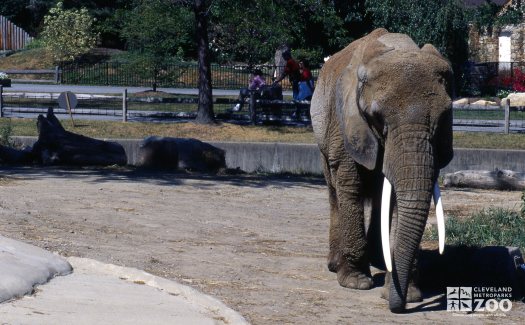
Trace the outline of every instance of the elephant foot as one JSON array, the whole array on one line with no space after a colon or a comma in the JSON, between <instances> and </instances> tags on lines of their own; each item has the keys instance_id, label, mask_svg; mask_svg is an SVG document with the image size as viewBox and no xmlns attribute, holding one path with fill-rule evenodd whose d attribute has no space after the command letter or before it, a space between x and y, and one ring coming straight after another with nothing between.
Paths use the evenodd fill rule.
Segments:
<instances>
[{"instance_id":1,"label":"elephant foot","mask_svg":"<svg viewBox=\"0 0 525 325\"><path fill-rule=\"evenodd\" d=\"M331 272L337 273L338 270L340 265L341 265L342 257L341 253L330 251L330 252L327 259L328 270Z\"/></svg>"},{"instance_id":2,"label":"elephant foot","mask_svg":"<svg viewBox=\"0 0 525 325\"><path fill-rule=\"evenodd\" d=\"M422 295L421 290L415 285L414 281L410 281L408 287L406 301L408 303L422 302ZM385 276L385 283L381 291L381 298L386 299L384 300L389 300L390 289L391 277L391 273L387 273Z\"/></svg>"},{"instance_id":3,"label":"elephant foot","mask_svg":"<svg viewBox=\"0 0 525 325\"><path fill-rule=\"evenodd\" d=\"M340 285L347 288L363 290L367 290L373 288L373 281L369 272L362 272L358 270L352 268L345 263L338 268L337 274L337 278Z\"/></svg>"}]
</instances>

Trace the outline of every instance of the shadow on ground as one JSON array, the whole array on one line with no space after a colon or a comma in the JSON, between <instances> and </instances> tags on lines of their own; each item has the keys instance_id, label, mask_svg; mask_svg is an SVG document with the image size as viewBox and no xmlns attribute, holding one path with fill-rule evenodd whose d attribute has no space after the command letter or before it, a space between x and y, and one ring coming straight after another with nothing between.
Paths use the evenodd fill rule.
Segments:
<instances>
[{"instance_id":1,"label":"shadow on ground","mask_svg":"<svg viewBox=\"0 0 525 325\"><path fill-rule=\"evenodd\" d=\"M208 187L213 187L214 183L238 186L260 188L268 187L289 188L296 186L318 186L326 184L324 178L320 176L300 176L289 174L253 174L239 173L239 171L232 170L216 175L203 173L183 171L162 171L129 167L120 167L116 166L106 167L65 167L67 166L53 167L48 166L24 167L0 166L0 175L10 177L15 177L19 179L34 179L50 177L73 178L80 179L84 178L86 182L95 183L113 182L118 181L142 182L150 184L167 186L188 185L187 181L193 180L210 181L205 183L200 182L194 186L201 188Z\"/></svg>"}]
</instances>

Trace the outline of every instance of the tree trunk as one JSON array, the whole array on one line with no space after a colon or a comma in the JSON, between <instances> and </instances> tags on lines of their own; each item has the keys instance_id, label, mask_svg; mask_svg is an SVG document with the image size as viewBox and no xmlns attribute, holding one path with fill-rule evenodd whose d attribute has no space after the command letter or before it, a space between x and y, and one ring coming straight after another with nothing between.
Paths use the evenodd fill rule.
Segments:
<instances>
[{"instance_id":1,"label":"tree trunk","mask_svg":"<svg viewBox=\"0 0 525 325\"><path fill-rule=\"evenodd\" d=\"M66 131L53 113L51 108L45 117L41 115L38 117L37 126L39 134L38 140L33 147L32 154L35 160L45 165L97 165L101 166L116 165L125 165L127 161L126 153L121 145L117 143L99 140L87 137Z\"/></svg>"},{"instance_id":2,"label":"tree trunk","mask_svg":"<svg viewBox=\"0 0 525 325\"><path fill-rule=\"evenodd\" d=\"M199 101L197 115L195 122L203 124L209 124L214 122L213 101L212 92L211 73L208 43L208 16L206 2L205 0L195 0L194 8L194 12L196 20L196 33L198 49L198 62L199 76L198 80L199 96Z\"/></svg>"},{"instance_id":3,"label":"tree trunk","mask_svg":"<svg viewBox=\"0 0 525 325\"><path fill-rule=\"evenodd\" d=\"M525 173L520 173L508 170L483 171L475 170L465 170L447 174L444 175L444 187L461 187L485 189L512 190L525 190Z\"/></svg>"}]
</instances>

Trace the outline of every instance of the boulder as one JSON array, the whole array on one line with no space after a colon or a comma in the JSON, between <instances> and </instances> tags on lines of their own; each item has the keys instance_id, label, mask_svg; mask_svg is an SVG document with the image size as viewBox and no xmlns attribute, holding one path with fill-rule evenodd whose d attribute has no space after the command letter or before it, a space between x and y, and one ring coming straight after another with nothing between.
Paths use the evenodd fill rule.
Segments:
<instances>
[{"instance_id":1,"label":"boulder","mask_svg":"<svg viewBox=\"0 0 525 325\"><path fill-rule=\"evenodd\" d=\"M506 99L509 99L510 101L510 106L515 107L525 106L525 93L510 93L507 97L503 99L502 98L502 102L505 102Z\"/></svg>"},{"instance_id":2,"label":"boulder","mask_svg":"<svg viewBox=\"0 0 525 325\"><path fill-rule=\"evenodd\" d=\"M463 98L456 100L453 102L453 106L465 106L469 104L469 99L467 98Z\"/></svg>"},{"instance_id":3,"label":"boulder","mask_svg":"<svg viewBox=\"0 0 525 325\"><path fill-rule=\"evenodd\" d=\"M484 100L478 100L472 103L471 104L471 105L486 106L498 106L498 103L494 101Z\"/></svg>"}]
</instances>

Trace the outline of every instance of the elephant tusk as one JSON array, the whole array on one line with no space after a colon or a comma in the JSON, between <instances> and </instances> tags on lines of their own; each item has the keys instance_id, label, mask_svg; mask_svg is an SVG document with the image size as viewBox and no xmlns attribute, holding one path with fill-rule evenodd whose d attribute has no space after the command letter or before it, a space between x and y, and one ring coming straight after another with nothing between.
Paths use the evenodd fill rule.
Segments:
<instances>
[{"instance_id":1,"label":"elephant tusk","mask_svg":"<svg viewBox=\"0 0 525 325\"><path fill-rule=\"evenodd\" d=\"M382 247L385 264L388 272L392 272L392 264L390 248L390 226L389 228L390 220L390 205L392 186L386 177L384 179L382 196L381 211L381 233Z\"/></svg>"},{"instance_id":2,"label":"elephant tusk","mask_svg":"<svg viewBox=\"0 0 525 325\"><path fill-rule=\"evenodd\" d=\"M437 223L438 231L439 253L443 255L445 244L445 224L443 207L441 197L439 186L437 182L436 182L434 187L433 196L436 212Z\"/></svg>"}]
</instances>

